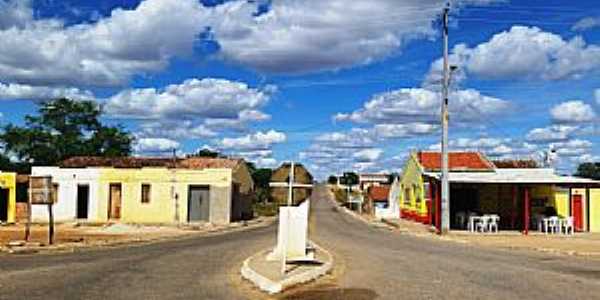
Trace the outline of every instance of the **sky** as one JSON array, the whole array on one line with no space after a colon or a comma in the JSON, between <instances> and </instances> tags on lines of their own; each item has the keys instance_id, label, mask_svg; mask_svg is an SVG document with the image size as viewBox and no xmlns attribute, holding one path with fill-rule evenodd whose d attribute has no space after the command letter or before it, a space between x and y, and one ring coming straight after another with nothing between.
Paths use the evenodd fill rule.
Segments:
<instances>
[{"instance_id":1,"label":"sky","mask_svg":"<svg viewBox=\"0 0 600 300\"><path fill-rule=\"evenodd\" d=\"M346 171L369 172L399 172L411 151L439 149L440 131L439 121L442 44L440 16L446 1L428 0L229 0L0 0L0 124L23 124L25 115L35 113L38 102L58 97L96 101L103 109L103 122L122 125L135 136L135 155L148 156L168 155L175 148L181 156L206 148L256 162L259 166L273 167L290 160L303 162L317 178ZM450 99L450 149L456 151L471 150L484 152L492 159L541 159L551 148L557 152L552 164L561 173L572 173L580 162L600 161L598 120L600 111L600 6L595 1L539 0L456 0L450 2L450 62L457 69L452 73Z\"/></svg>"}]
</instances>

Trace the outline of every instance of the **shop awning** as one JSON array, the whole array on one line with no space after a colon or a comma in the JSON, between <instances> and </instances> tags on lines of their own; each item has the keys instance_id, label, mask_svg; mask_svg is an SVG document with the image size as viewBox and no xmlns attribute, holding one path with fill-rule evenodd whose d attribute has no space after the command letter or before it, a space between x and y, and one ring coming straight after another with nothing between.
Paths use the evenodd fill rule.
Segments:
<instances>
[{"instance_id":1,"label":"shop awning","mask_svg":"<svg viewBox=\"0 0 600 300\"><path fill-rule=\"evenodd\" d=\"M554 169L540 168L534 169L497 169L493 172L451 172L449 175L449 181L452 183L469 183L502 184L545 184L568 185L600 185L600 181L571 176L555 175ZM424 175L430 177L440 180L441 176L441 172L425 172Z\"/></svg>"}]
</instances>

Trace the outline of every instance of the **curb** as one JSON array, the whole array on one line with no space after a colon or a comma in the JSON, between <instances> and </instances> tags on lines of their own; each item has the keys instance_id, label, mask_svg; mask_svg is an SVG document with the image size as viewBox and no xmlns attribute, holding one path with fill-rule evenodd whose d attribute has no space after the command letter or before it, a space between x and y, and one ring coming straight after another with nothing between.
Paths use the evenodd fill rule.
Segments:
<instances>
[{"instance_id":1,"label":"curb","mask_svg":"<svg viewBox=\"0 0 600 300\"><path fill-rule=\"evenodd\" d=\"M249 262L258 255L262 255L269 250L264 250L246 259L242 265L241 272L242 277L256 285L259 289L272 295L281 292L287 288L308 282L316 279L330 272L333 266L333 259L330 253L318 245L311 241L309 242L320 251L326 254L327 260L320 266L305 272L293 276L280 281L274 281L258 273L249 266Z\"/></svg>"}]
</instances>

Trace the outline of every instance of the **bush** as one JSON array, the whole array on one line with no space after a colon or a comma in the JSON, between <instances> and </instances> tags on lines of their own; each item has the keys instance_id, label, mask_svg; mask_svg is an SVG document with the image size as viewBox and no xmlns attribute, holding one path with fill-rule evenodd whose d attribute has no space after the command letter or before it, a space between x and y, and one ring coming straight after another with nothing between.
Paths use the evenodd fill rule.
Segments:
<instances>
[{"instance_id":1,"label":"bush","mask_svg":"<svg viewBox=\"0 0 600 300\"><path fill-rule=\"evenodd\" d=\"M278 209L279 205L276 203L272 202L270 203L255 203L254 206L254 212L255 212L257 216L263 216L267 217L276 216L278 213Z\"/></svg>"}]
</instances>

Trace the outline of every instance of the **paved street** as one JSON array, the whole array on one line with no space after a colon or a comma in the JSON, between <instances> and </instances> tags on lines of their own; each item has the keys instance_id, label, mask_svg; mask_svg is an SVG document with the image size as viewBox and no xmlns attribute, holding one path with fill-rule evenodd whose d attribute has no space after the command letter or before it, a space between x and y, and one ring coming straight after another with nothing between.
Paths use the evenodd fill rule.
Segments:
<instances>
[{"instance_id":1,"label":"paved street","mask_svg":"<svg viewBox=\"0 0 600 300\"><path fill-rule=\"evenodd\" d=\"M315 191L311 224L311 236L334 254L337 264L333 277L282 296L297 299L483 299L591 299L600 295L600 262L568 257L559 257L533 252L498 251L424 238L417 238L368 226L341 212L335 210L322 186ZM182 240L124 248L107 249L70 254L27 256L0 256L0 299L138 299L255 299L257 294L249 293L246 284L239 285L238 273L241 261L253 253L271 245L275 238L275 225L246 231L203 237L193 237Z\"/></svg>"},{"instance_id":2,"label":"paved street","mask_svg":"<svg viewBox=\"0 0 600 300\"><path fill-rule=\"evenodd\" d=\"M238 275L241 261L255 252L265 248L275 240L275 225L250 230L206 237L195 237L177 241L124 248L109 249L71 254L45 255L25 257L21 256L0 256L0 299L242 299L246 296L234 286Z\"/></svg>"},{"instance_id":3,"label":"paved street","mask_svg":"<svg viewBox=\"0 0 600 300\"><path fill-rule=\"evenodd\" d=\"M538 253L507 251L497 251L442 241L413 237L370 227L341 212L335 212L330 201L314 201L314 211L313 236L317 242L333 252L338 262L343 264L344 273L337 280L331 295L340 295L345 298L336 288L347 291L361 299L367 299L376 295L382 299L587 299L597 298L600 293L600 262L568 257L559 257ZM322 200L327 194L323 187L316 189L314 199Z\"/></svg>"}]
</instances>

